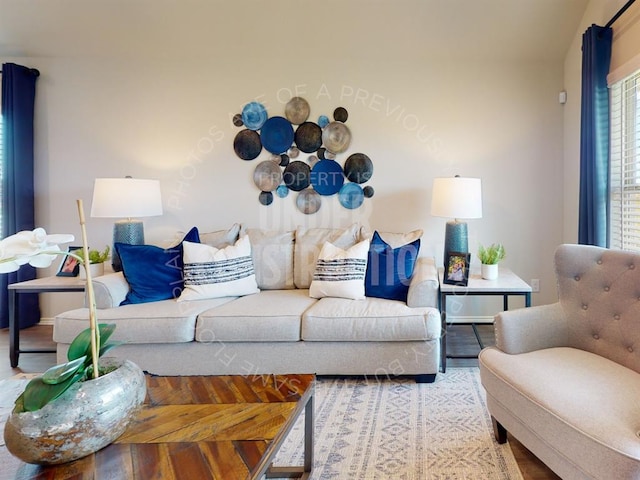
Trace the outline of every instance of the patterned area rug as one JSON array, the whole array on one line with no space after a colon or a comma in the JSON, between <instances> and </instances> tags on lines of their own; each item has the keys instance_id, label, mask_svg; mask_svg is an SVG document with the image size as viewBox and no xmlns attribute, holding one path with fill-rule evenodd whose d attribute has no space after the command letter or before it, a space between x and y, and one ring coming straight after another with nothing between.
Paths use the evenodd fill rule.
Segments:
<instances>
[{"instance_id":1,"label":"patterned area rug","mask_svg":"<svg viewBox=\"0 0 640 480\"><path fill-rule=\"evenodd\" d=\"M315 407L316 417L313 479L473 480L481 479L502 480L521 480L522 477L508 444L500 445L495 442L482 388L478 368L450 368L445 375L439 375L434 384L417 384L411 379L389 380L319 378L316 387ZM276 460L275 465L302 465L303 424L301 418L286 441Z\"/></svg>"}]
</instances>

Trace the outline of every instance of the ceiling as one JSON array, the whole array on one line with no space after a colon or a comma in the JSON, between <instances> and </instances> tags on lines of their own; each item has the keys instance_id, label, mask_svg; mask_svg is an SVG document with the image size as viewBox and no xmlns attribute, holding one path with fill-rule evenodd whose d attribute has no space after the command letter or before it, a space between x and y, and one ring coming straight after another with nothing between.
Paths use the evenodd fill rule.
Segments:
<instances>
[{"instance_id":1,"label":"ceiling","mask_svg":"<svg viewBox=\"0 0 640 480\"><path fill-rule=\"evenodd\" d=\"M325 0L321 2L303 0L67 0L0 0L0 57L65 57L88 56L213 57L232 44L234 48L259 50L266 36L270 37L269 44L285 47L292 42L308 42L310 53L332 55L334 46L343 42L351 53L372 57L399 47L414 50L417 58L425 57L495 59L563 59L575 35L589 0ZM324 45L332 45L332 51L322 51Z\"/></svg>"}]
</instances>

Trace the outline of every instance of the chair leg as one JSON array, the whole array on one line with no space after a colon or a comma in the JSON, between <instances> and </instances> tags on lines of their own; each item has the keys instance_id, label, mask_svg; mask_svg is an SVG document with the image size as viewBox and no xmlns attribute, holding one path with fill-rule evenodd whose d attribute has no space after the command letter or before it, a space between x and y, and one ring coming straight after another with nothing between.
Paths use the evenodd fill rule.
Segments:
<instances>
[{"instance_id":1,"label":"chair leg","mask_svg":"<svg viewBox=\"0 0 640 480\"><path fill-rule=\"evenodd\" d=\"M496 440L499 444L503 444L507 442L507 431L492 415L491 418L493 426L494 434Z\"/></svg>"}]
</instances>

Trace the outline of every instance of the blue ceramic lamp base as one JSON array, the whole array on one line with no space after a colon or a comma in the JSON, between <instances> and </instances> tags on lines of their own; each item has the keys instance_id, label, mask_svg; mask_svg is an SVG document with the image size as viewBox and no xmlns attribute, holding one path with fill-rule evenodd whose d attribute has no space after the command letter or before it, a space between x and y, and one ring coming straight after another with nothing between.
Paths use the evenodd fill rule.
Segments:
<instances>
[{"instance_id":1,"label":"blue ceramic lamp base","mask_svg":"<svg viewBox=\"0 0 640 480\"><path fill-rule=\"evenodd\" d=\"M446 262L447 255L452 252L468 253L468 241L467 224L456 220L454 221L448 221L446 225L443 262L445 263L445 268L447 267Z\"/></svg>"},{"instance_id":2,"label":"blue ceramic lamp base","mask_svg":"<svg viewBox=\"0 0 640 480\"><path fill-rule=\"evenodd\" d=\"M126 220L114 223L113 238L114 247L112 250L112 265L114 272L122 271L122 264L121 259L115 248L115 243L122 243L134 245L140 245L144 244L144 237L143 222L138 220Z\"/></svg>"}]
</instances>

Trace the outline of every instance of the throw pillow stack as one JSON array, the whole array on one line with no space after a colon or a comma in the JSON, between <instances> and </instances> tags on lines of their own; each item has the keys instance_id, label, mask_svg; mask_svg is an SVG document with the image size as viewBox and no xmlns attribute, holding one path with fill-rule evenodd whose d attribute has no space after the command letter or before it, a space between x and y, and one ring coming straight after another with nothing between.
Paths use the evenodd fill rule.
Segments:
<instances>
[{"instance_id":1,"label":"throw pillow stack","mask_svg":"<svg viewBox=\"0 0 640 480\"><path fill-rule=\"evenodd\" d=\"M300 229L286 233L251 230L246 233L238 223L229 229L201 234L195 226L175 246L165 249L150 245L131 245L118 243L114 246L122 260L123 273L131 289L121 305L151 302L168 299L185 301L254 294L263 289L309 288L309 295L314 298L333 297L359 300L369 296L406 302L410 283L420 248L421 229L405 234L374 231L372 235L356 224L346 229ZM263 269L259 279L254 268L254 261L274 263L274 259L278 263L270 270Z\"/></svg>"}]
</instances>

